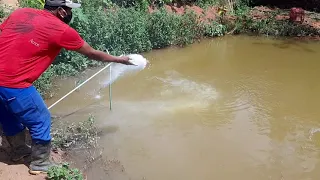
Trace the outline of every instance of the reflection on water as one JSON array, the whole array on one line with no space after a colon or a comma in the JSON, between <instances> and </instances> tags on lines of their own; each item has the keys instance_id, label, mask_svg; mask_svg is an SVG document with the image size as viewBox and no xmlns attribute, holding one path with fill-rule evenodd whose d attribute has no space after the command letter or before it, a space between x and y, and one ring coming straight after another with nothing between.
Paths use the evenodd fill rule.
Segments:
<instances>
[{"instance_id":1,"label":"reflection on water","mask_svg":"<svg viewBox=\"0 0 320 180\"><path fill-rule=\"evenodd\" d=\"M108 71L93 80L52 109L53 114L70 114L60 121L75 121L85 119L89 113L95 114L102 136L99 143L104 147L102 155L104 159L116 159L116 166L110 166L108 171L101 170L103 162L96 164L88 173L90 179L108 179L123 180L129 179L136 180L146 179L157 180L193 180L197 179L206 180L218 179L271 180L312 180L320 177L319 151L320 147L320 110L320 85L318 81L320 75L319 44L297 42L290 40L275 41L271 39L238 36L206 40L182 49L174 48L154 51L144 55L153 63L150 68L131 76L123 77L112 84L113 100L113 110L109 110L108 88L100 89L99 83L108 78ZM62 95L71 89L72 79L59 82L65 86L58 92ZM89 71L87 77L95 72ZM56 98L47 102L52 104Z\"/></svg>"},{"instance_id":2,"label":"reflection on water","mask_svg":"<svg viewBox=\"0 0 320 180\"><path fill-rule=\"evenodd\" d=\"M307 43L300 42L296 40L292 39L286 39L284 40L280 40L277 42L268 42L270 43L262 42L253 42L254 45L269 45L282 49L296 48L297 50L304 51L308 53L316 53L317 51L311 48L308 48L305 44Z\"/></svg>"}]
</instances>

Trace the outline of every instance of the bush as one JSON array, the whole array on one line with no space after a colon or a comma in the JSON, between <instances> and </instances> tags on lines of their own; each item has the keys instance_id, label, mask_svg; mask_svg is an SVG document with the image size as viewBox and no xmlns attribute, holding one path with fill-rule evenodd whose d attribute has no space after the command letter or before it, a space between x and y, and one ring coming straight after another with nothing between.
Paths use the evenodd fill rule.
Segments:
<instances>
[{"instance_id":1,"label":"bush","mask_svg":"<svg viewBox=\"0 0 320 180\"><path fill-rule=\"evenodd\" d=\"M202 35L202 30L197 21L197 16L193 13L189 12L181 16L173 13L169 13L163 9L160 9L160 11L152 13L149 17L148 21L148 31L151 43L153 48L162 48L171 45L184 45L192 43Z\"/></svg>"},{"instance_id":2,"label":"bush","mask_svg":"<svg viewBox=\"0 0 320 180\"><path fill-rule=\"evenodd\" d=\"M168 13L165 9L161 8L160 11L155 12L150 15L148 21L148 32L151 43L153 48L162 48L171 45L175 44L176 37L177 35L179 18L178 16L172 13Z\"/></svg>"},{"instance_id":3,"label":"bush","mask_svg":"<svg viewBox=\"0 0 320 180\"><path fill-rule=\"evenodd\" d=\"M147 28L147 14L137 11L132 8L127 9L119 9L114 13L109 12L107 15L107 19L110 21L109 25L112 33L106 40L107 47L113 52L120 55L120 52L127 53L138 53L148 51L152 49L151 43L149 39Z\"/></svg>"},{"instance_id":4,"label":"bush","mask_svg":"<svg viewBox=\"0 0 320 180\"><path fill-rule=\"evenodd\" d=\"M176 44L179 45L185 45L193 43L196 39L198 39L202 36L203 30L202 32L202 28L198 23L198 18L196 14L192 11L187 11L186 13L181 16L181 20L178 25L177 39Z\"/></svg>"},{"instance_id":5,"label":"bush","mask_svg":"<svg viewBox=\"0 0 320 180\"><path fill-rule=\"evenodd\" d=\"M46 0L17 0L19 1L19 5L22 7L28 7L40 9L43 8L45 1Z\"/></svg>"},{"instance_id":6,"label":"bush","mask_svg":"<svg viewBox=\"0 0 320 180\"><path fill-rule=\"evenodd\" d=\"M226 32L226 26L218 23L214 21L208 24L207 23L203 25L204 27L204 35L208 37L214 37L219 36L217 37L223 36Z\"/></svg>"},{"instance_id":7,"label":"bush","mask_svg":"<svg viewBox=\"0 0 320 180\"><path fill-rule=\"evenodd\" d=\"M4 8L5 7L0 6L0 18L4 18L6 15Z\"/></svg>"}]
</instances>

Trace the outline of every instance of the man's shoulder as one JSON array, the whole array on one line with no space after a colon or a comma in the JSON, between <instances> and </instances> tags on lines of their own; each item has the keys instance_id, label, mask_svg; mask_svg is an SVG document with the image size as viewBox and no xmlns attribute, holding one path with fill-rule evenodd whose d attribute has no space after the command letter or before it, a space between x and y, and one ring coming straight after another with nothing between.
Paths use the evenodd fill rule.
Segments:
<instances>
[{"instance_id":1,"label":"man's shoulder","mask_svg":"<svg viewBox=\"0 0 320 180\"><path fill-rule=\"evenodd\" d=\"M40 13L41 11L41 10L33 8L27 7L21 7L23 8L19 8L13 11L12 14L12 15L22 13L27 13L29 12L32 13L30 12L35 13Z\"/></svg>"},{"instance_id":2,"label":"man's shoulder","mask_svg":"<svg viewBox=\"0 0 320 180\"><path fill-rule=\"evenodd\" d=\"M43 10L31 8L25 7L27 8L19 8L15 10L10 14L8 18L19 21L25 21L25 20L30 22L36 18L43 17L41 18L45 17L43 15L45 14Z\"/></svg>"}]
</instances>

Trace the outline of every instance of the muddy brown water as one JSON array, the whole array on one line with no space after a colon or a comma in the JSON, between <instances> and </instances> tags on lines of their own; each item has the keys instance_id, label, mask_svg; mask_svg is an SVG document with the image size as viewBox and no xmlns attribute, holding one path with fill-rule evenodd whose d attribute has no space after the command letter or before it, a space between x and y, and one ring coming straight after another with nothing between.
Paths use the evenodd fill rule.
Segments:
<instances>
[{"instance_id":1,"label":"muddy brown water","mask_svg":"<svg viewBox=\"0 0 320 180\"><path fill-rule=\"evenodd\" d=\"M109 111L108 87L99 91L102 82L108 79L107 71L95 78L52 109L53 114L67 114L76 110L81 110L59 121L71 122L86 119L89 113L95 115L98 127L103 132L99 144L104 147L101 157L112 160L107 171L102 162L88 172L89 179L176 180L210 180L214 179L235 180L313 180L320 177L320 68L320 43L300 42L289 40L274 40L270 38L239 36L236 37L226 37L202 41L184 48L170 48L143 54L151 61L151 66L138 74L122 77L112 85L113 101L113 110ZM56 97L47 101L48 106L74 87L76 78L58 81L60 88ZM84 72L82 79L89 76L99 69ZM95 98L100 93L100 99Z\"/></svg>"}]
</instances>

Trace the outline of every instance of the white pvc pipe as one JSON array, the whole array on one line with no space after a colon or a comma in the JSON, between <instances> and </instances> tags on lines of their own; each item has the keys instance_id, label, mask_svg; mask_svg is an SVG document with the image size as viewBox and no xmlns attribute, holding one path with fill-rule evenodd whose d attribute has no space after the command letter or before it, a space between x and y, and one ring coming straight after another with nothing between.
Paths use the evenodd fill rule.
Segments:
<instances>
[{"instance_id":1,"label":"white pvc pipe","mask_svg":"<svg viewBox=\"0 0 320 180\"><path fill-rule=\"evenodd\" d=\"M109 106L111 107L109 107L111 111L112 109L112 86L111 88L112 82L111 83L112 79L112 66L110 66L109 71L109 77L110 75L109 80L110 80L109 89Z\"/></svg>"},{"instance_id":2,"label":"white pvc pipe","mask_svg":"<svg viewBox=\"0 0 320 180\"><path fill-rule=\"evenodd\" d=\"M68 96L79 88L90 80L97 75L107 68L111 66L112 63L110 63L96 73L89 78L85 81L72 90L64 96L50 106L48 109L51 109L53 107ZM111 99L109 100L111 101ZM111 104L111 102L109 103Z\"/></svg>"}]
</instances>

